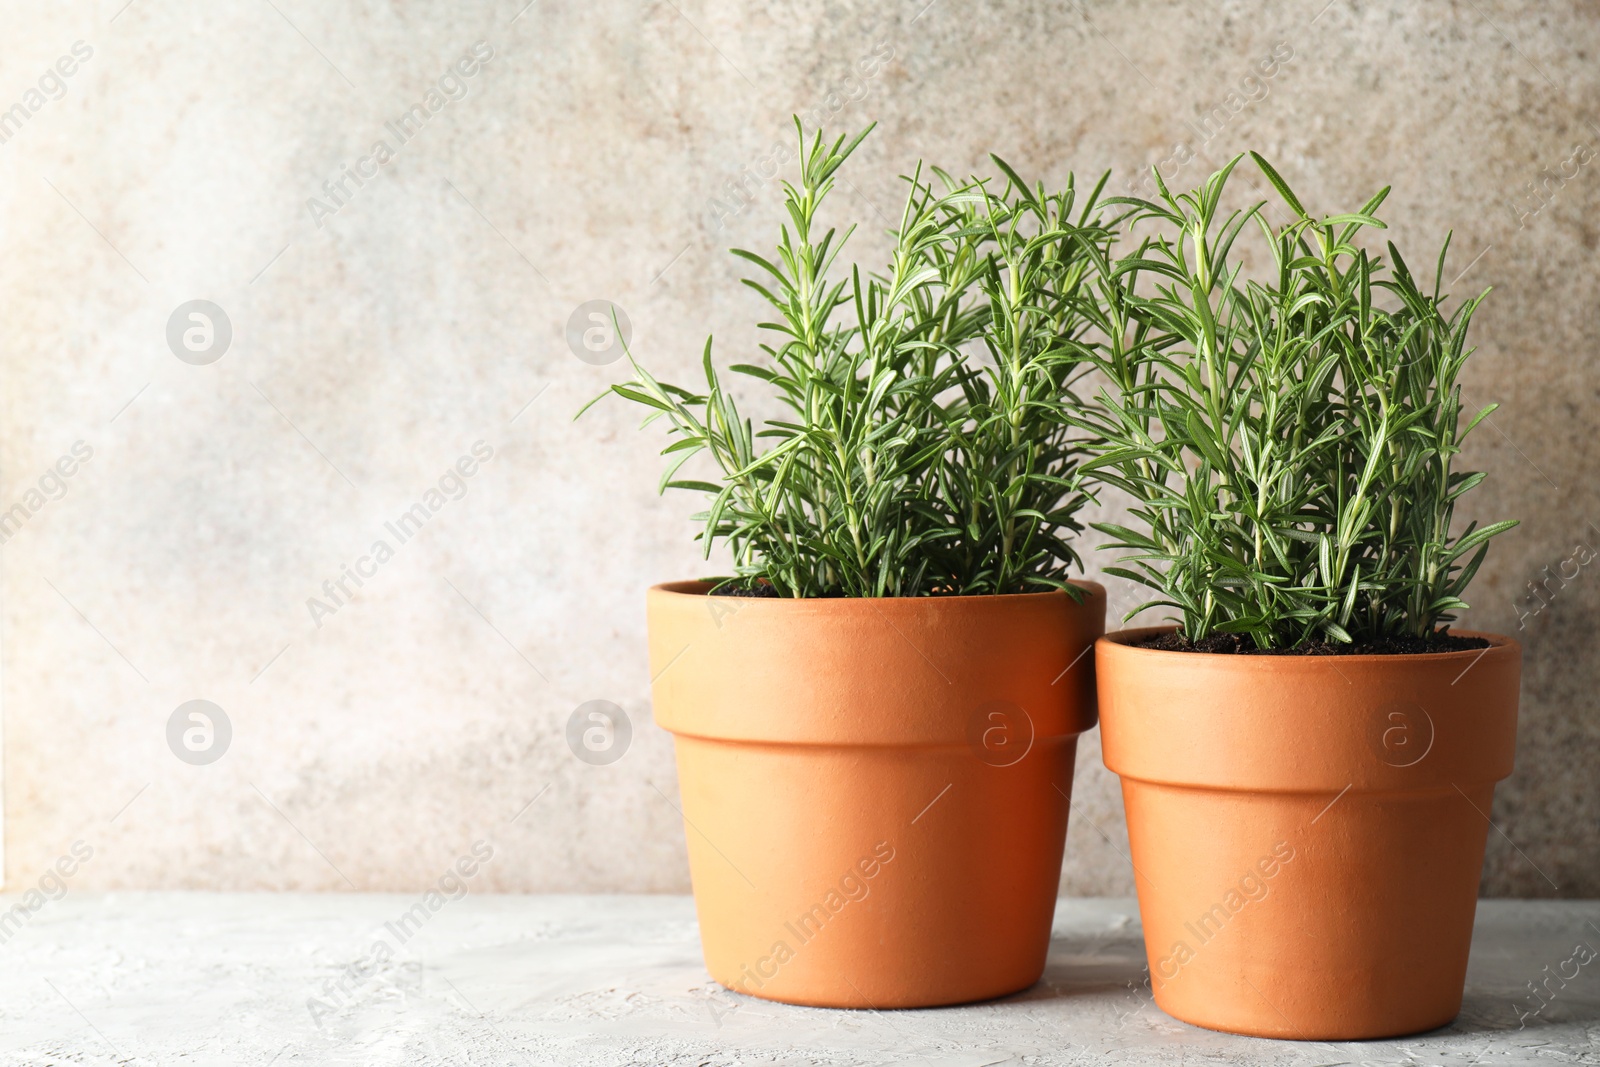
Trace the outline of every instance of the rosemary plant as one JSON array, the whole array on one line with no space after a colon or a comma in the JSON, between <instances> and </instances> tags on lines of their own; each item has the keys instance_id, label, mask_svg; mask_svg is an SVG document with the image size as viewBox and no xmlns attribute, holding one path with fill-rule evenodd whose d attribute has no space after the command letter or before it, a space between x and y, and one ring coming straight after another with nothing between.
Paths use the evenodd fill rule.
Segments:
<instances>
[{"instance_id":1,"label":"rosemary plant","mask_svg":"<svg viewBox=\"0 0 1600 1067\"><path fill-rule=\"evenodd\" d=\"M819 131L808 143L800 123L800 181L783 183L787 219L772 257L735 249L757 274L745 281L777 312L760 358L728 368L776 397L784 413L757 426L742 415L707 342L702 357L704 387L696 390L659 382L632 357L633 377L609 390L665 419L673 440L661 486L705 494L709 505L697 516L707 556L718 541L730 546L735 572L718 583L791 597L995 594L1067 586L1068 568L1082 565L1070 543L1085 496L1073 484L1083 444L1069 417L1079 338L1094 320L1085 310L1096 246L1107 255L1111 236L1095 215L1103 180L1081 203L1072 182L1054 195L1028 185L997 159L1006 181L956 180L939 170L911 174L890 261L882 275L838 265L849 234L824 227L819 215L839 169L869 131L827 142ZM678 476L685 461L709 458L716 481Z\"/></svg>"},{"instance_id":2,"label":"rosemary plant","mask_svg":"<svg viewBox=\"0 0 1600 1067\"><path fill-rule=\"evenodd\" d=\"M1314 220L1269 163L1251 154L1292 219L1274 228L1259 205L1223 216L1220 203L1238 157L1196 191L1174 196L1157 175L1159 202L1128 200L1134 220L1153 224L1157 233L1124 257L1099 260L1097 315L1102 342L1085 348L1086 356L1111 382L1098 407L1072 410L1101 443L1082 472L1131 494L1139 527L1096 523L1127 554L1112 572L1149 586L1160 595L1148 605L1175 608L1191 642L1226 633L1246 635L1261 649L1315 642L1356 643L1396 637L1430 638L1467 606L1461 596L1481 564L1490 538L1516 524L1510 520L1452 533L1455 504L1485 476L1452 469L1463 439L1495 406L1486 406L1461 427L1460 371L1473 350L1467 343L1468 324L1486 292L1446 312L1442 281L1448 237L1439 255L1431 292L1423 289L1391 242L1387 262L1357 245L1360 232L1385 227L1375 214L1389 191L1380 191L1358 212ZM1263 237L1272 268L1259 278L1246 277L1234 245L1251 222Z\"/></svg>"}]
</instances>

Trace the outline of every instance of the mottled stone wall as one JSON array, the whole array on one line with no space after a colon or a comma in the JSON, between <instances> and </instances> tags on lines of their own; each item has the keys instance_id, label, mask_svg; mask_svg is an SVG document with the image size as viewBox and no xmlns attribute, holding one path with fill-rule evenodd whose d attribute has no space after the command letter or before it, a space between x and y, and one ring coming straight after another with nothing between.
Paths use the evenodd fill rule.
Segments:
<instances>
[{"instance_id":1,"label":"mottled stone wall","mask_svg":"<svg viewBox=\"0 0 1600 1067\"><path fill-rule=\"evenodd\" d=\"M1599 538L1594 443L1600 24L1584 4L965 3L524 2L358 5L115 1L6 7L0 107L23 106L0 147L4 382L0 416L0 508L24 502L26 522L3 545L3 699L8 885L31 883L79 839L94 849L73 884L101 887L402 889L427 885L479 838L498 846L481 884L509 890L686 890L669 739L650 724L641 591L649 582L701 573L685 499L656 497L658 436L635 432L636 413L608 403L575 424L572 413L623 371L577 359L566 323L584 301L608 299L626 310L638 354L669 378L690 376L708 331L728 359L752 345L758 308L726 246L768 244L780 217L773 157L796 110L842 129L877 121L833 207L867 253L898 203L897 175L922 156L956 170L983 166L991 149L1048 181L1115 168L1117 189L1153 163L1188 184L1247 147L1269 155L1308 201L1332 211L1392 183L1387 213L1401 246L1430 249L1453 227L1461 291L1489 285L1467 397L1504 406L1472 439L1467 459L1491 473L1474 502L1484 516L1524 518L1497 546L1474 589L1469 625L1518 634L1527 646L1518 772L1497 794L1484 892L1515 895L1600 894L1595 632L1600 576L1583 567L1536 614L1519 607L1529 581ZM1082 749L1064 892L1130 891L1119 796L1092 736ZM570 713L592 699L612 700L632 716L632 748L609 767L578 762L563 737ZM225 756L205 766L180 761L187 711L168 741L174 709L194 699L221 707L232 730ZM220 307L232 330L219 359L220 334L167 337L175 309L198 298ZM427 522L403 543L387 529L417 503ZM1136 593L1112 581L1115 607L1135 604ZM394 556L361 562L384 539Z\"/></svg>"}]
</instances>

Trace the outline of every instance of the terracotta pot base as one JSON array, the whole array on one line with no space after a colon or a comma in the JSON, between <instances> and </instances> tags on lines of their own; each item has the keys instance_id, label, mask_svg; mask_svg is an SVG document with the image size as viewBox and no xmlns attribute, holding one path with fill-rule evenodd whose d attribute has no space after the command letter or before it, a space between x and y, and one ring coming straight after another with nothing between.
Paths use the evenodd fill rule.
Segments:
<instances>
[{"instance_id":1,"label":"terracotta pot base","mask_svg":"<svg viewBox=\"0 0 1600 1067\"><path fill-rule=\"evenodd\" d=\"M1160 841L1142 840L1133 857L1150 889L1151 907L1142 906L1156 1004L1175 1018L1211 1029L1284 1039L1350 1039L1420 1032L1445 1025L1459 1013L1487 825L1471 805L1487 810L1492 787L1477 788L1468 799L1455 792L1418 794L1331 793L1254 795L1176 788L1126 781L1122 790L1129 820ZM1174 889L1188 897L1183 904L1169 901ZM1408 857L1397 869L1389 866L1396 856Z\"/></svg>"},{"instance_id":2,"label":"terracotta pot base","mask_svg":"<svg viewBox=\"0 0 1600 1067\"><path fill-rule=\"evenodd\" d=\"M1103 629L1104 593L1095 585L1082 606L1060 592L1011 596L812 601L706 598L700 585L653 588L649 605L656 719L673 733L693 886L707 968L714 979L737 992L795 1004L855 1008L925 1007L992 998L1028 988L1043 972L1060 874L1077 735L1094 724L1092 655L1079 658Z\"/></svg>"},{"instance_id":3,"label":"terracotta pot base","mask_svg":"<svg viewBox=\"0 0 1600 1067\"><path fill-rule=\"evenodd\" d=\"M1496 636L1487 651L1404 656L1245 657L1134 649L1126 643L1153 630L1110 635L1096 644L1105 764L1121 776L1153 992L1157 1005L1180 1020L1224 1032L1300 1040L1375 1039L1425 1031L1447 1024L1460 1009L1494 783L1511 772L1520 657L1516 643Z\"/></svg>"},{"instance_id":4,"label":"terracotta pot base","mask_svg":"<svg viewBox=\"0 0 1600 1067\"><path fill-rule=\"evenodd\" d=\"M1069 793L1076 739L1041 740L1020 764L1002 769L983 765L964 745L913 749L732 744L681 736L676 743L680 783L706 783L684 791L688 841L707 968L715 981L738 992L796 1004L854 1008L933 1006L1002 996L1034 984L1044 969L1066 828ZM1017 812L1042 806L1023 819Z\"/></svg>"}]
</instances>

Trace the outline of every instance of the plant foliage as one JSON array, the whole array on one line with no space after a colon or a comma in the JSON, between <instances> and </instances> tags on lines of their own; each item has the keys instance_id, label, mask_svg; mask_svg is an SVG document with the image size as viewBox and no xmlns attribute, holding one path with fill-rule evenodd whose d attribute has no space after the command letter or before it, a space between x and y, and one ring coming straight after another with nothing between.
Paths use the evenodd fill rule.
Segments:
<instances>
[{"instance_id":1,"label":"plant foliage","mask_svg":"<svg viewBox=\"0 0 1600 1067\"><path fill-rule=\"evenodd\" d=\"M1482 409L1462 427L1459 376L1468 357L1467 328L1486 291L1447 312L1442 283L1448 238L1438 257L1431 289L1423 288L1391 242L1386 261L1357 245L1363 231L1385 228L1376 215L1387 187L1354 213L1313 219L1278 173L1252 153L1291 219L1274 227L1261 204L1224 215L1220 204L1239 157L1195 191L1173 196L1157 174L1159 201L1119 200L1155 232L1123 256L1096 259L1098 342L1085 355L1110 381L1097 406L1071 409L1100 442L1083 473L1130 493L1137 525L1095 524L1127 552L1114 572L1159 591L1153 604L1175 608L1191 641L1217 633L1247 634L1260 647L1291 647L1314 639L1346 643L1396 635L1430 636L1466 605L1461 596L1483 559L1490 538L1515 524L1509 521L1452 532L1455 504L1485 476L1452 469L1463 439L1495 406ZM1264 240L1261 277L1247 277L1235 245L1248 226Z\"/></svg>"},{"instance_id":2,"label":"plant foliage","mask_svg":"<svg viewBox=\"0 0 1600 1067\"><path fill-rule=\"evenodd\" d=\"M755 271L747 283L775 312L759 357L728 368L777 400L783 414L756 424L742 413L707 340L702 359L704 384L696 390L660 382L632 358L634 377L610 390L664 419L674 440L663 452L672 460L660 486L705 494L700 539L730 546L736 573L720 581L747 587L764 583L788 597L989 594L1066 586L1069 567L1082 566L1071 544L1084 495L1073 487L1083 436L1071 422L1082 335L1093 323L1089 277L1093 262L1109 254L1110 234L1095 212L1103 181L1081 199L1071 179L1057 194L1029 185L996 157L1005 180L956 180L938 169L911 174L890 261L882 275L839 264L848 233L826 228L819 215L839 169L868 133L829 142L819 132L808 142L798 122L801 173L798 184L783 183L787 218L773 255L735 250ZM710 459L714 481L679 476L685 462Z\"/></svg>"}]
</instances>

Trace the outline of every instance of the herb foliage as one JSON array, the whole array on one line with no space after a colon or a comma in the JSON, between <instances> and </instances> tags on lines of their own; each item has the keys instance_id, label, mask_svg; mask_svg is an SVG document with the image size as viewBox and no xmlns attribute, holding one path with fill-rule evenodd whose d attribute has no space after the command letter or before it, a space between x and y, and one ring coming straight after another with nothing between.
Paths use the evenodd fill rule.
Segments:
<instances>
[{"instance_id":1,"label":"herb foliage","mask_svg":"<svg viewBox=\"0 0 1600 1067\"><path fill-rule=\"evenodd\" d=\"M783 183L786 220L773 255L734 250L755 272L746 282L775 312L759 357L727 368L777 399L784 414L757 424L743 414L706 341L702 359L704 385L692 389L659 381L629 353L634 376L609 390L663 418L673 439L661 486L704 494L708 507L696 517L707 553L720 541L731 548L735 573L718 581L743 587L767 584L786 597L993 594L1063 587L1072 567L1082 567L1072 543L1085 495L1074 483L1084 444L1071 416L1085 333L1092 327L1092 264L1108 255L1112 234L1097 214L1104 179L1083 197L1071 178L1054 194L1027 182L996 157L1003 179L957 180L939 169L911 174L890 260L881 275L839 263L848 237L821 222L822 209L842 166L868 132L827 142L819 132L808 142L798 122L801 173L798 184ZM716 480L679 477L684 463L709 458Z\"/></svg>"},{"instance_id":2,"label":"herb foliage","mask_svg":"<svg viewBox=\"0 0 1600 1067\"><path fill-rule=\"evenodd\" d=\"M1471 353L1467 328L1486 292L1448 309L1442 283L1448 238L1437 259L1431 290L1421 284L1391 242L1384 260L1357 244L1363 231L1385 228L1376 213L1390 190L1381 190L1357 212L1314 219L1272 166L1252 155L1291 219L1274 227L1263 204L1224 215L1220 204L1238 157L1197 190L1174 196L1157 174L1159 200L1114 200L1133 209L1128 224L1149 224L1156 232L1120 257L1096 255L1097 341L1082 350L1109 383L1092 406L1069 405L1076 419L1097 437L1096 456L1080 468L1086 476L1131 494L1135 524L1096 523L1126 553L1114 572L1158 591L1150 605L1174 608L1192 642L1217 633L1246 634L1261 648L1290 647L1313 640L1347 643L1398 635L1429 636L1467 606L1461 597L1485 557L1489 539L1516 524L1505 520L1452 533L1456 503L1485 476L1453 469L1463 438L1496 407L1484 407L1462 426L1460 374ZM1236 243L1251 224L1264 241L1262 277L1247 277Z\"/></svg>"}]
</instances>

